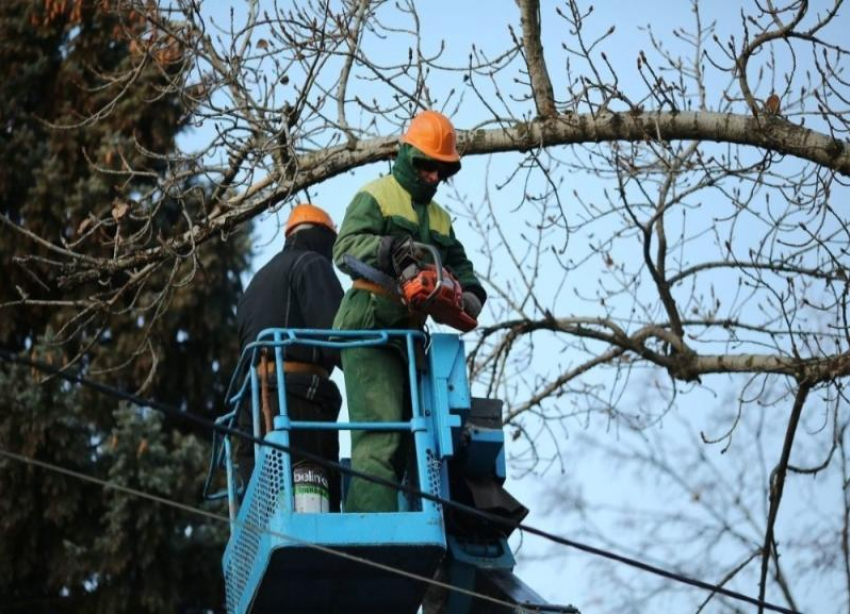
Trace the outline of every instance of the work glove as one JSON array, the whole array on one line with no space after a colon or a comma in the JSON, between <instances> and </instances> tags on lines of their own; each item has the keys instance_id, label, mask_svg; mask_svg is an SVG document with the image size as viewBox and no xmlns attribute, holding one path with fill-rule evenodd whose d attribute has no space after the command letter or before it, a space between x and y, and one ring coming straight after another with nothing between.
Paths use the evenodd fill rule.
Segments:
<instances>
[{"instance_id":1,"label":"work glove","mask_svg":"<svg viewBox=\"0 0 850 614\"><path fill-rule=\"evenodd\" d=\"M482 310L482 304L479 298L473 293L465 290L462 295L462 306L464 311L473 318L477 319Z\"/></svg>"},{"instance_id":2,"label":"work glove","mask_svg":"<svg viewBox=\"0 0 850 614\"><path fill-rule=\"evenodd\" d=\"M401 254L408 251L412 252L412 240L410 236L406 237L386 235L381 237L377 254L377 268L391 275L397 275L399 271L396 266L397 254Z\"/></svg>"},{"instance_id":3,"label":"work glove","mask_svg":"<svg viewBox=\"0 0 850 614\"><path fill-rule=\"evenodd\" d=\"M383 236L379 245L377 267L389 274L399 276L410 266L420 264L428 253L416 245L412 237L408 236L403 237Z\"/></svg>"}]
</instances>

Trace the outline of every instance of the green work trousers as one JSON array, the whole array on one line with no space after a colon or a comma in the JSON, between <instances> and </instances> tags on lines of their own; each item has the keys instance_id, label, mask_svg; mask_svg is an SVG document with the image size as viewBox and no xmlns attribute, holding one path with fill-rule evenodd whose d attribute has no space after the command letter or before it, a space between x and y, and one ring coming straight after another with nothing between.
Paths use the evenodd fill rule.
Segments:
<instances>
[{"instance_id":1,"label":"green work trousers","mask_svg":"<svg viewBox=\"0 0 850 614\"><path fill-rule=\"evenodd\" d=\"M407 366L399 351L392 347L362 347L341 350L341 355L344 372L349 419L355 422L390 421L401 421L410 417ZM352 431L352 446L351 459L352 469L397 483L403 478L410 438L409 433ZM398 510L398 490L355 477L351 481L345 501L345 512L392 512Z\"/></svg>"}]
</instances>

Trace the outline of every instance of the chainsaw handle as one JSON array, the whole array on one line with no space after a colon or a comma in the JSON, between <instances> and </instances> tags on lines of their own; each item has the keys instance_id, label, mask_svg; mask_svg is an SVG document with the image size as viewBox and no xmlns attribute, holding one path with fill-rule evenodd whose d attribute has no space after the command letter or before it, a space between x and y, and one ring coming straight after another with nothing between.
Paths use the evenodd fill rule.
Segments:
<instances>
[{"instance_id":1,"label":"chainsaw handle","mask_svg":"<svg viewBox=\"0 0 850 614\"><path fill-rule=\"evenodd\" d=\"M433 290L423 302L426 306L437 294L443 285L444 284L442 260L439 251L433 245L417 242L413 242L413 245L430 253L433 259L437 275L437 281Z\"/></svg>"}]
</instances>

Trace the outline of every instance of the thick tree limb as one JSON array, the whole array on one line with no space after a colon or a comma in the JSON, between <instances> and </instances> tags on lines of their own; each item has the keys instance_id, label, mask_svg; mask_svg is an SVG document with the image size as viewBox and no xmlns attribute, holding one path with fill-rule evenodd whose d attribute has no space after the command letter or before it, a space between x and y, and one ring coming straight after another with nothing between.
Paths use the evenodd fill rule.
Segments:
<instances>
[{"instance_id":1,"label":"thick tree limb","mask_svg":"<svg viewBox=\"0 0 850 614\"><path fill-rule=\"evenodd\" d=\"M623 113L564 115L548 120L535 121L505 130L478 130L461 136L460 145L466 155L487 154L505 151L584 143L622 141L689 141L694 140L747 145L801 158L833 170L842 175L850 177L850 146L845 142L807 128L796 125L777 117L767 118L709 112L661 112L657 113Z\"/></svg>"},{"instance_id":2,"label":"thick tree limb","mask_svg":"<svg viewBox=\"0 0 850 614\"><path fill-rule=\"evenodd\" d=\"M523 151L549 146L612 141L674 140L698 140L748 145L805 159L850 177L850 147L845 143L809 129L792 124L779 118L764 118L706 112L667 113L578 115L561 115L554 118L518 124L509 129L477 130L460 134L459 147L465 155L480 155L508 151ZM390 158L395 153L396 137L382 137L307 154L297 157L297 175L281 181L272 189L273 179L267 178L242 195L230 200L224 213L170 241L167 250L159 247L110 260L102 260L94 267L78 268L59 278L60 287L74 287L166 258L169 250L181 252L190 244L199 245L221 231L230 231L239 224L258 215L290 195L342 173L373 162Z\"/></svg>"},{"instance_id":3,"label":"thick tree limb","mask_svg":"<svg viewBox=\"0 0 850 614\"><path fill-rule=\"evenodd\" d=\"M608 363L630 352L666 370L673 378L684 381L694 381L706 375L725 373L767 373L783 375L814 384L850 376L850 353L805 358L778 354L737 354L705 355L697 354L687 347L667 328L657 325L643 327L629 334L610 320L602 318L549 318L537 321L512 321L482 330L486 336L498 329L508 330L511 338L544 330L564 333L572 336L600 341L611 346L607 351L567 371L555 378L525 402L511 409L510 417L514 418L551 396L568 383L598 365ZM663 354L647 346L646 342L652 339L663 341L677 349L676 353Z\"/></svg>"},{"instance_id":4,"label":"thick tree limb","mask_svg":"<svg viewBox=\"0 0 850 614\"><path fill-rule=\"evenodd\" d=\"M817 382L829 381L850 375L850 354L843 354L813 358L795 358L791 356L768 355L758 354L696 356L693 360L693 372L699 375L718 373L772 373L804 378Z\"/></svg>"},{"instance_id":5,"label":"thick tree limb","mask_svg":"<svg viewBox=\"0 0 850 614\"><path fill-rule=\"evenodd\" d=\"M523 47L538 116L543 117L554 117L557 113L554 100L554 92L545 61L541 39L540 8L538 0L518 0L521 12L521 23L523 35Z\"/></svg>"}]
</instances>

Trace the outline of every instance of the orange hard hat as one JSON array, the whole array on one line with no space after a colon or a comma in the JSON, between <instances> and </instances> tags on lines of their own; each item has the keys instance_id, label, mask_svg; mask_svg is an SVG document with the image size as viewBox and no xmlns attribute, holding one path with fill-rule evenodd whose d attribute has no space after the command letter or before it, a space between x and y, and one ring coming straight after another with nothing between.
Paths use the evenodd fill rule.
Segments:
<instances>
[{"instance_id":1,"label":"orange hard hat","mask_svg":"<svg viewBox=\"0 0 850 614\"><path fill-rule=\"evenodd\" d=\"M411 122L406 132L401 138L401 142L409 144L416 148L431 158L439 161L456 163L460 161L460 156L456 147L456 132L450 120L441 113L430 110L426 110L416 115Z\"/></svg>"},{"instance_id":2,"label":"orange hard hat","mask_svg":"<svg viewBox=\"0 0 850 614\"><path fill-rule=\"evenodd\" d=\"M314 205L304 203L294 207L287 221L285 232L286 238L299 226L308 223L323 226L336 233L336 228L329 214L322 209Z\"/></svg>"}]
</instances>

